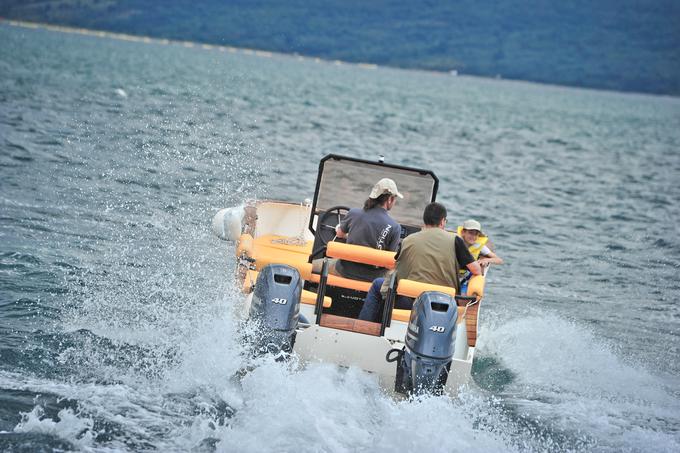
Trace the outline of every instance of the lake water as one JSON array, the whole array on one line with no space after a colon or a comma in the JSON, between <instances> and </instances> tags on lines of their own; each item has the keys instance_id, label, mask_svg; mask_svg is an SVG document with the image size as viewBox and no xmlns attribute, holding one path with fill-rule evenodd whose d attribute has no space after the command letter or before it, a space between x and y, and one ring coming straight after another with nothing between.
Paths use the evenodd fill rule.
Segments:
<instances>
[{"instance_id":1,"label":"lake water","mask_svg":"<svg viewBox=\"0 0 680 453\"><path fill-rule=\"evenodd\" d=\"M0 25L0 450L171 451L677 451L680 446L680 99L596 91L343 64L171 44L132 42ZM246 363L232 311L240 299L234 285L233 246L210 236L210 221L217 209L257 197L299 201L312 196L319 158L331 152L434 169L441 181L438 199L448 207L450 224L478 218L507 263L492 270L487 286L472 385L458 400L439 398L397 402L384 395L371 374L330 365L263 362L242 377L238 372Z\"/></svg>"}]
</instances>

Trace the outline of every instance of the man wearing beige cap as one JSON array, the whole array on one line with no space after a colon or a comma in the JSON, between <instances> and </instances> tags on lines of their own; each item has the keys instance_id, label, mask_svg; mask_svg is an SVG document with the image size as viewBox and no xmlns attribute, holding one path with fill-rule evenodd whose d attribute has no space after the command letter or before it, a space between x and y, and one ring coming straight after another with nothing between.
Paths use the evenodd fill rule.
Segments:
<instances>
[{"instance_id":1,"label":"man wearing beige cap","mask_svg":"<svg viewBox=\"0 0 680 453\"><path fill-rule=\"evenodd\" d=\"M397 198L403 198L402 194L398 191L396 183L391 179L383 178L374 185L363 207L351 209L336 228L337 237L346 239L347 243L369 247L381 250L396 251L400 242L401 232L401 226L387 213L395 205ZM386 269L374 266L342 260L331 264L331 270L334 266L335 273L349 278L370 281L385 274Z\"/></svg>"}]
</instances>

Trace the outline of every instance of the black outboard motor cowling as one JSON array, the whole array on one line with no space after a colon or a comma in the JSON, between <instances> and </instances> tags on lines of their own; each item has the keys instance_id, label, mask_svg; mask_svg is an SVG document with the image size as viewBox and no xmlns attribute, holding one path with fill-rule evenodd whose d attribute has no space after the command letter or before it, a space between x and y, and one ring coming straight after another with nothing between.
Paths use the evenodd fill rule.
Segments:
<instances>
[{"instance_id":1,"label":"black outboard motor cowling","mask_svg":"<svg viewBox=\"0 0 680 453\"><path fill-rule=\"evenodd\" d=\"M302 285L300 274L295 268L280 264L270 264L261 269L258 276L250 308L250 318L260 323L261 333L255 341L255 346L258 351L275 353L292 351L295 339L295 330L298 324L299 314L299 304L301 295Z\"/></svg>"},{"instance_id":2,"label":"black outboard motor cowling","mask_svg":"<svg viewBox=\"0 0 680 453\"><path fill-rule=\"evenodd\" d=\"M458 316L455 298L440 292L430 291L421 294L415 302L412 310L405 341L406 347L398 363L397 378L395 385L395 390L402 393L428 393L441 394L446 382L454 353L456 326Z\"/></svg>"}]
</instances>

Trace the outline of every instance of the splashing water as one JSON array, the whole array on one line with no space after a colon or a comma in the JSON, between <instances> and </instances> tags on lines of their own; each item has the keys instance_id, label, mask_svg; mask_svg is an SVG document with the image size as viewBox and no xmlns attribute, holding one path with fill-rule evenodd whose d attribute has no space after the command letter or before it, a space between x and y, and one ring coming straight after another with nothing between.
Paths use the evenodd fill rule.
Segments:
<instances>
[{"instance_id":1,"label":"splashing water","mask_svg":"<svg viewBox=\"0 0 680 453\"><path fill-rule=\"evenodd\" d=\"M638 365L624 362L600 339L589 330L551 314L516 319L488 327L490 334L486 340L485 349L490 350L500 363L512 372L514 379L503 391L509 406L518 414L549 423L555 429L574 432L585 436L602 449L635 451L644 450L654 444L656 451L675 451L680 445L680 437L673 427L680 423L680 402L672 393L673 381L666 381L650 374Z\"/></svg>"}]
</instances>

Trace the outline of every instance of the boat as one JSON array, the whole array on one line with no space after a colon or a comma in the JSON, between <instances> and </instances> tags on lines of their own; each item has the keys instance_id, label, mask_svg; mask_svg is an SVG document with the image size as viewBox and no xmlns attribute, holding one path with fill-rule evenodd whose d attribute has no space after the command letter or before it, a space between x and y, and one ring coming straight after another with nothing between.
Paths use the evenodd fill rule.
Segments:
<instances>
[{"instance_id":1,"label":"boat","mask_svg":"<svg viewBox=\"0 0 680 453\"><path fill-rule=\"evenodd\" d=\"M402 227L402 238L420 230L424 206L436 200L439 181L433 171L385 163L383 158L373 161L332 154L320 159L313 198L297 203L287 201L259 200L220 210L213 219L212 230L219 238L235 242L236 280L244 295L241 316L258 324L256 350L268 353L295 354L304 362L323 361L346 367L358 367L376 376L382 388L396 395L410 395L421 392L456 395L470 380L478 334L479 307L484 294L485 275L474 276L469 282L466 295L456 294L454 288L403 279L399 280L392 274L381 322L372 322L356 319L371 283L328 274L328 258L335 258L391 269L395 268L395 253L345 243L335 237L335 227L352 206L357 206L364 201L374 183L382 178L396 180L403 197L389 213ZM394 308L395 295L404 295L416 299L412 311ZM316 259L323 259L322 271L313 273L311 262Z\"/></svg>"}]
</instances>

